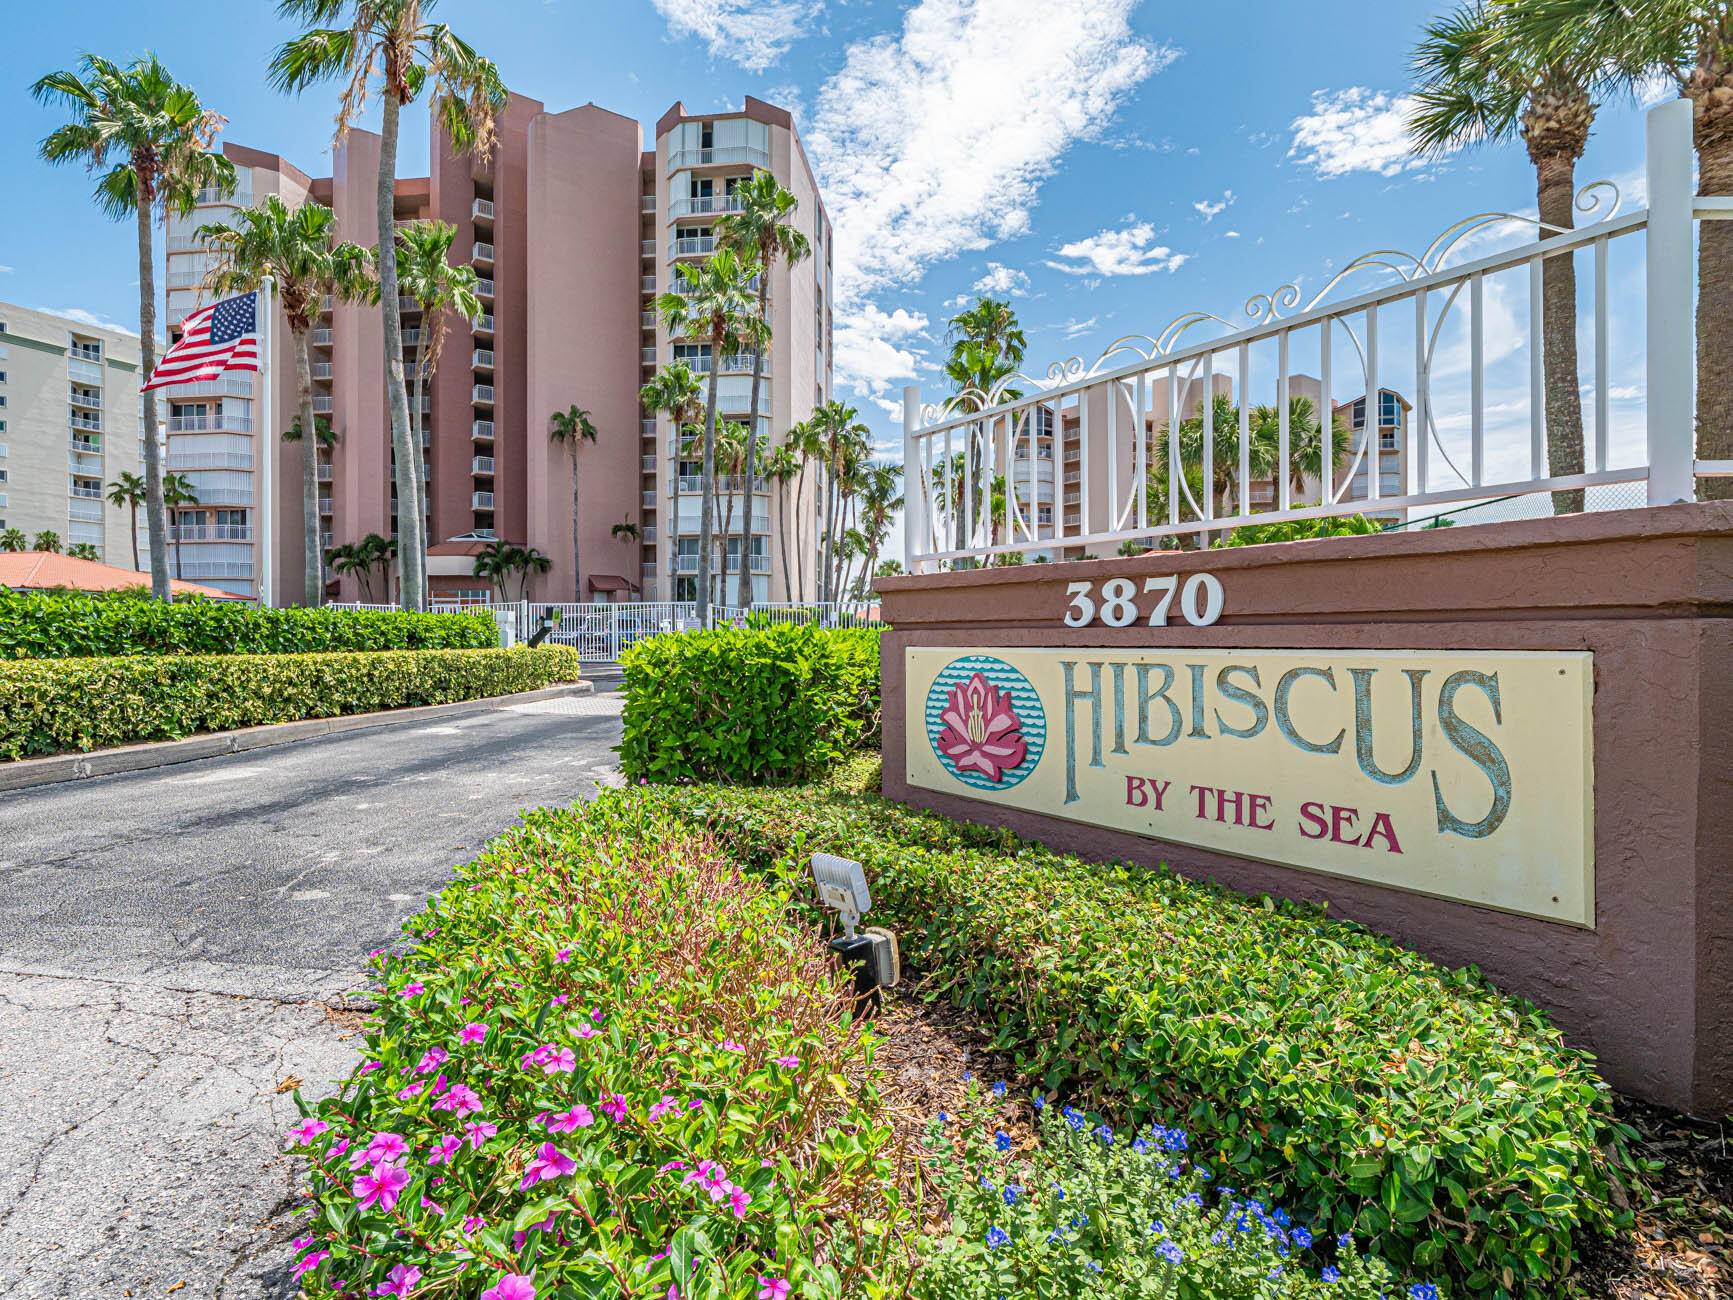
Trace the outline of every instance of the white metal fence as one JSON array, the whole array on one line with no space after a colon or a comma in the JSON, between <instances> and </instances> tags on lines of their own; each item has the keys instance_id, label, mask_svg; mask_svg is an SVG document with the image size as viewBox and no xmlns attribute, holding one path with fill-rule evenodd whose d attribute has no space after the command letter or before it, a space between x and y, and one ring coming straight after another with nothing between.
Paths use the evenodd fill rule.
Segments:
<instances>
[{"instance_id":1,"label":"white metal fence","mask_svg":"<svg viewBox=\"0 0 1733 1300\"><path fill-rule=\"evenodd\" d=\"M1696 476L1733 474L1733 462L1694 460L1692 421L1693 221L1733 216L1733 199L1693 197L1690 105L1678 101L1649 111L1646 209L1621 214L1618 187L1597 180L1575 197L1589 224L1562 231L1516 213L1488 212L1455 222L1419 255L1381 249L1352 260L1308 298L1291 282L1247 301L1242 324L1202 310L1181 314L1157 334L1121 337L1090 366L1077 357L1051 366L1043 379L1012 375L987 392L968 391L923 407L918 388L905 388L906 568L917 573L947 562L1110 554L1120 545L1196 534L1203 541L1238 525L1362 513L1392 524L1478 502L1560 491L1635 487L1651 505L1693 498ZM1577 269L1584 447L1581 472L1549 471L1541 320L1546 267L1565 258ZM1498 247L1525 228L1527 242Z\"/></svg>"}]
</instances>

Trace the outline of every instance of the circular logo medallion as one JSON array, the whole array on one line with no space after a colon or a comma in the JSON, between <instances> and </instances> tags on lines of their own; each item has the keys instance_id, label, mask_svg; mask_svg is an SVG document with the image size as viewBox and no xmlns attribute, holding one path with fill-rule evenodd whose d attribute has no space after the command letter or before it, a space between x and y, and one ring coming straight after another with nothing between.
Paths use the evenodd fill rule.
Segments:
<instances>
[{"instance_id":1,"label":"circular logo medallion","mask_svg":"<svg viewBox=\"0 0 1733 1300\"><path fill-rule=\"evenodd\" d=\"M955 660L938 673L925 701L925 724L935 755L948 773L964 784L978 790L1005 790L1019 783L1033 771L1042 755L1046 736L1045 717L1040 698L1027 678L1011 665L993 656L969 655Z\"/></svg>"}]
</instances>

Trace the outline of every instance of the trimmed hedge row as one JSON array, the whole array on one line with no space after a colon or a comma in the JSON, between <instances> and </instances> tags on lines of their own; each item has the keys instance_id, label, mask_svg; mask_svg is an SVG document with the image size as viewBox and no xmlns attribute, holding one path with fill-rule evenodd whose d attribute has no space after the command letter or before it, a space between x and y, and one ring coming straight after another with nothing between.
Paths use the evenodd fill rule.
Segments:
<instances>
[{"instance_id":1,"label":"trimmed hedge row","mask_svg":"<svg viewBox=\"0 0 1733 1300\"><path fill-rule=\"evenodd\" d=\"M919 1211L878 1090L873 1037L845 1014L851 1000L821 940L790 916L789 883L745 877L698 834L645 823L636 800L606 796L586 808L532 811L404 926L411 950L377 961L383 987L356 1067L334 1096L309 1105L288 1137L310 1164L311 1208L293 1269L306 1296L428 1295L550 1300L616 1296L810 1300L903 1296Z\"/></svg>"},{"instance_id":2,"label":"trimmed hedge row","mask_svg":"<svg viewBox=\"0 0 1733 1300\"><path fill-rule=\"evenodd\" d=\"M0 591L0 660L138 655L259 654L498 648L498 629L490 616L299 608L260 608L237 602L181 600L170 603L138 598Z\"/></svg>"},{"instance_id":3,"label":"trimmed hedge row","mask_svg":"<svg viewBox=\"0 0 1733 1300\"><path fill-rule=\"evenodd\" d=\"M879 632L783 625L743 630L727 629L662 635L640 641L623 654L624 726L621 763L628 778L667 782L707 781L783 783L816 776L857 745L877 745L879 730Z\"/></svg>"},{"instance_id":4,"label":"trimmed hedge row","mask_svg":"<svg viewBox=\"0 0 1733 1300\"><path fill-rule=\"evenodd\" d=\"M872 886L875 921L898 928L904 956L926 977L926 989L984 1017L1022 1068L1048 1089L1081 1095L1133 1122L1181 1123L1220 1178L1303 1210L1317 1231L1352 1232L1396 1265L1451 1275L1472 1295L1505 1295L1558 1279L1571 1268L1575 1233L1609 1231L1623 1221L1614 1184L1630 1166L1607 1086L1533 1006L1492 989L1474 971L1446 971L1383 937L1310 906L1245 896L1159 870L1086 862L992 829L963 824L839 790L645 789L638 793L678 824L706 826L747 865L770 869L823 849L861 860ZM846 779L865 780L870 761Z\"/></svg>"},{"instance_id":5,"label":"trimmed hedge row","mask_svg":"<svg viewBox=\"0 0 1733 1300\"><path fill-rule=\"evenodd\" d=\"M399 651L344 654L169 656L0 661L0 758L15 759L37 754L182 738L195 733L481 698L580 680L579 655L572 647Z\"/></svg>"}]
</instances>

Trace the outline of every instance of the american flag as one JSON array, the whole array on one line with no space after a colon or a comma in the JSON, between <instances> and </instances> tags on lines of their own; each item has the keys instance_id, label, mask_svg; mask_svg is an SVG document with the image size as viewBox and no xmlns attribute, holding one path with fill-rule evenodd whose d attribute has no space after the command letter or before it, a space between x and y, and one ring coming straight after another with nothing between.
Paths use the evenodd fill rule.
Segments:
<instances>
[{"instance_id":1,"label":"american flag","mask_svg":"<svg viewBox=\"0 0 1733 1300\"><path fill-rule=\"evenodd\" d=\"M184 319L182 335L159 361L142 390L214 379L227 370L259 371L258 291L252 291L194 311Z\"/></svg>"}]
</instances>

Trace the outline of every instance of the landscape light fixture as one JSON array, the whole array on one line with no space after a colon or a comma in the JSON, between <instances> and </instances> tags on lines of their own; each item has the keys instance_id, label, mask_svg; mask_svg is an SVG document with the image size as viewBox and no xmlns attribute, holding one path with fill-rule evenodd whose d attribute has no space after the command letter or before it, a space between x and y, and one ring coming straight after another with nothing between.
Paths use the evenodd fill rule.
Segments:
<instances>
[{"instance_id":1,"label":"landscape light fixture","mask_svg":"<svg viewBox=\"0 0 1733 1300\"><path fill-rule=\"evenodd\" d=\"M879 1007L882 988L895 987L900 981L900 952L894 935L890 931L875 927L856 934L861 917L872 908L870 892L860 862L827 853L814 853L811 858L811 869L821 903L838 912L845 934L830 941L830 948L853 970L857 1003L868 1015Z\"/></svg>"}]
</instances>

